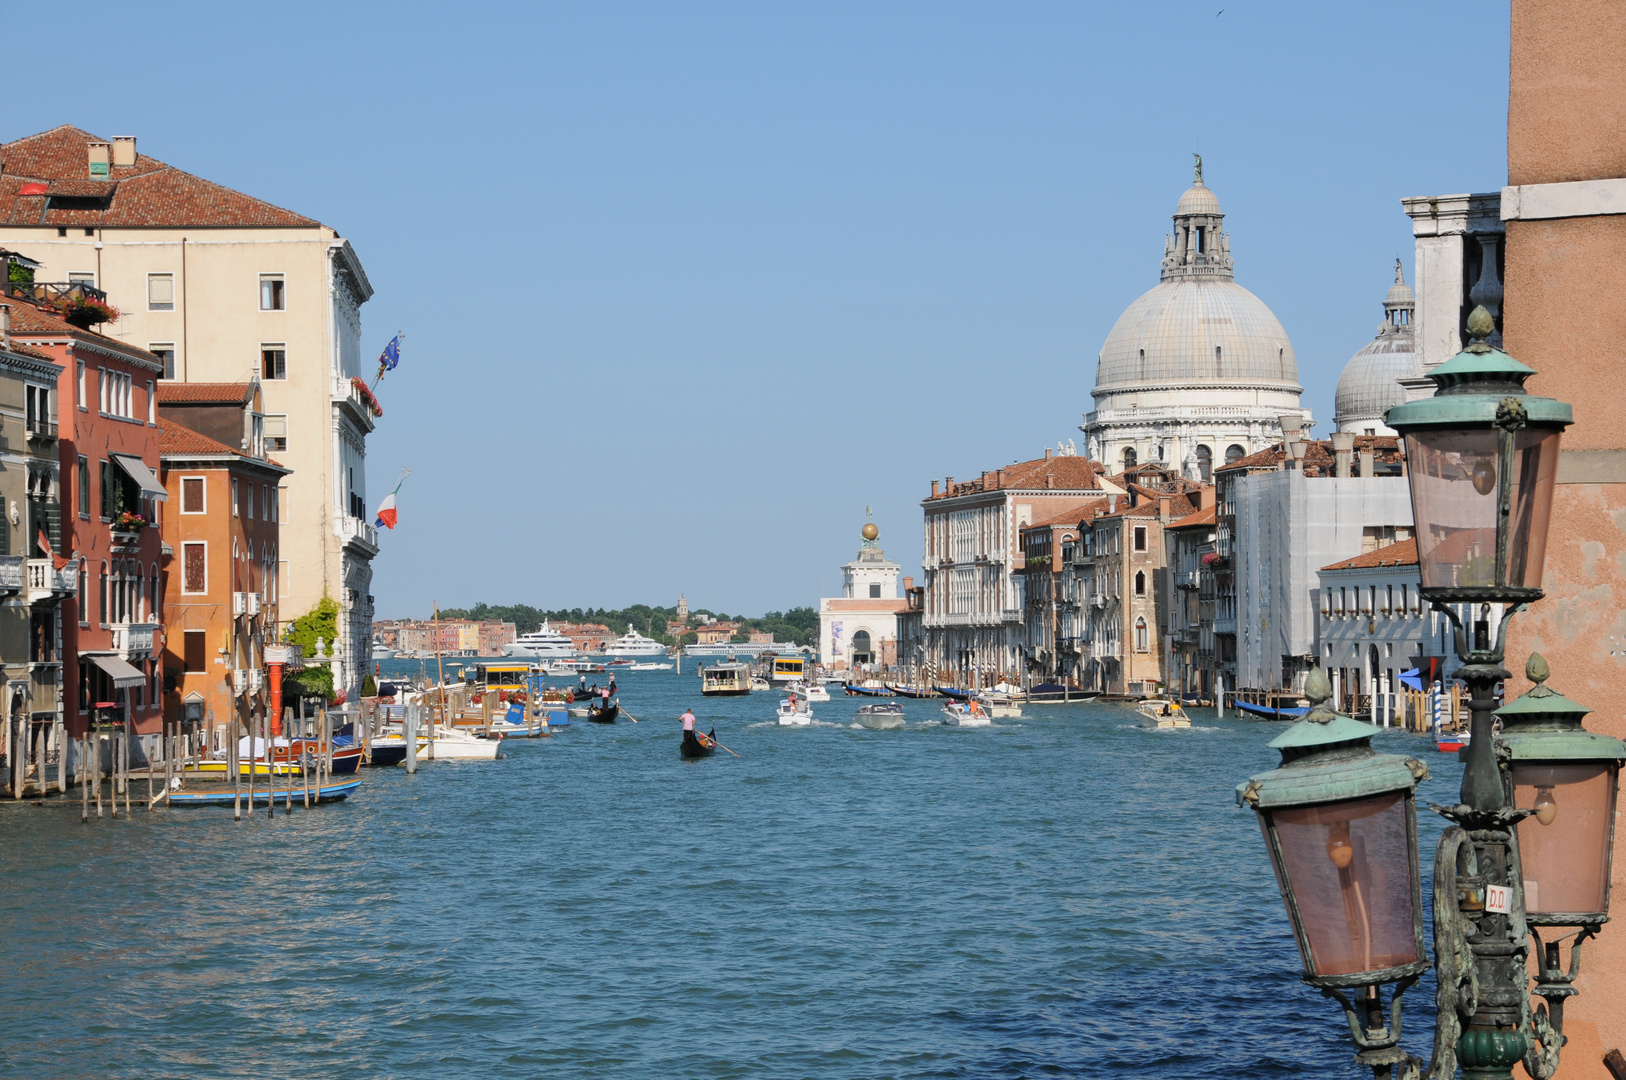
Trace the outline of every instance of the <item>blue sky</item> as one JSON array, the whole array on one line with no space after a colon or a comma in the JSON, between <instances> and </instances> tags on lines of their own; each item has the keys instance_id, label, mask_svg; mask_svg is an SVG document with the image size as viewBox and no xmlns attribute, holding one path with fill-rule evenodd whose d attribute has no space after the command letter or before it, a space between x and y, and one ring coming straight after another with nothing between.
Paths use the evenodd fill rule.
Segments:
<instances>
[{"instance_id":1,"label":"blue sky","mask_svg":"<svg viewBox=\"0 0 1626 1080\"><path fill-rule=\"evenodd\" d=\"M1100 345L1121 309L1157 281L1162 241L1197 148L1227 216L1238 280L1271 306L1295 343L1306 400L1326 432L1338 370L1374 333L1397 254L1412 263L1402 196L1496 189L1506 181L1507 3L1274 4L1210 0L1197 4L681 4L97 5L66 21L60 8L7 5L0 22L11 49L7 139L69 121L101 135L135 134L144 153L328 222L354 241L378 294L363 310L367 353L407 330L403 366L379 387L386 414L368 446L373 504L405 465L414 470L374 571L381 618L481 600L556 607L676 601L752 615L829 595L871 505L888 553L913 573L920 563L920 502L933 477L975 475L1079 435Z\"/></svg>"}]
</instances>

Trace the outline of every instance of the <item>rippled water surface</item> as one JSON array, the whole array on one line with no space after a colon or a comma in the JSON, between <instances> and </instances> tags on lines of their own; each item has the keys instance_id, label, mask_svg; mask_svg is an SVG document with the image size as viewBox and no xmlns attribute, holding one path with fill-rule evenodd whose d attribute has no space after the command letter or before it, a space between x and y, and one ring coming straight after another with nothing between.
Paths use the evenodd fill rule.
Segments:
<instances>
[{"instance_id":1,"label":"rippled water surface","mask_svg":"<svg viewBox=\"0 0 1626 1080\"><path fill-rule=\"evenodd\" d=\"M81 826L76 804L0 804L6 970L0 1074L11 1076L697 1077L1360 1076L1337 1008L1306 987L1252 813L1234 808L1233 785L1277 760L1265 744L1282 726L1195 713L1191 732L1144 731L1124 705L1029 706L1025 718L974 731L940 727L935 703L906 701L907 729L880 733L851 727L855 699L817 705L811 730L773 726L771 696L702 700L691 673L628 673L621 700L641 724L575 725L552 739L507 743L503 760L370 771L348 804L233 824L229 809L160 810ZM676 716L689 703L739 757L681 761ZM1381 748L1424 756L1435 773L1423 797L1448 802L1461 771L1418 737L1386 733ZM1431 1024L1411 1009L1407 1045L1422 1054ZM1426 853L1440 829L1424 819Z\"/></svg>"}]
</instances>

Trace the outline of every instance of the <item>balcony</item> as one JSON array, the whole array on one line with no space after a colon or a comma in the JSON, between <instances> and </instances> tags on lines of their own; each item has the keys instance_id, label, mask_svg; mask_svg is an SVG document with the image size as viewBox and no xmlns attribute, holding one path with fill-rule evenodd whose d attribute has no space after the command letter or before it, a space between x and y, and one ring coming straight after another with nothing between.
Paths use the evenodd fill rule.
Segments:
<instances>
[{"instance_id":1,"label":"balcony","mask_svg":"<svg viewBox=\"0 0 1626 1080\"><path fill-rule=\"evenodd\" d=\"M19 594L24 588L26 560L24 556L0 556L0 596L13 596Z\"/></svg>"},{"instance_id":2,"label":"balcony","mask_svg":"<svg viewBox=\"0 0 1626 1080\"><path fill-rule=\"evenodd\" d=\"M0 291L4 296L27 298L48 305L51 301L90 299L106 303L107 293L84 282L0 282Z\"/></svg>"},{"instance_id":3,"label":"balcony","mask_svg":"<svg viewBox=\"0 0 1626 1080\"><path fill-rule=\"evenodd\" d=\"M378 551L376 527L363 518L347 515L338 522L339 534L347 544L355 543L368 556L376 555Z\"/></svg>"},{"instance_id":4,"label":"balcony","mask_svg":"<svg viewBox=\"0 0 1626 1080\"><path fill-rule=\"evenodd\" d=\"M55 600L75 594L78 562L72 559L60 570L56 569L52 558L27 558L27 599L31 603Z\"/></svg>"},{"instance_id":5,"label":"balcony","mask_svg":"<svg viewBox=\"0 0 1626 1080\"><path fill-rule=\"evenodd\" d=\"M41 417L28 417L25 423L29 440L48 441L57 439L58 427L56 421Z\"/></svg>"},{"instance_id":6,"label":"balcony","mask_svg":"<svg viewBox=\"0 0 1626 1080\"><path fill-rule=\"evenodd\" d=\"M111 647L117 652L121 659L127 660L147 659L153 655L159 624L151 623L118 623L111 626Z\"/></svg>"},{"instance_id":7,"label":"balcony","mask_svg":"<svg viewBox=\"0 0 1626 1080\"><path fill-rule=\"evenodd\" d=\"M1176 586L1180 589L1190 589L1194 590L1199 587L1200 575L1195 569L1179 572L1176 576Z\"/></svg>"},{"instance_id":8,"label":"balcony","mask_svg":"<svg viewBox=\"0 0 1626 1080\"><path fill-rule=\"evenodd\" d=\"M342 413L352 419L364 434L371 433L376 427L375 415L373 411L376 401L363 383L359 385L349 377L340 376L334 378L332 388L332 400Z\"/></svg>"}]
</instances>

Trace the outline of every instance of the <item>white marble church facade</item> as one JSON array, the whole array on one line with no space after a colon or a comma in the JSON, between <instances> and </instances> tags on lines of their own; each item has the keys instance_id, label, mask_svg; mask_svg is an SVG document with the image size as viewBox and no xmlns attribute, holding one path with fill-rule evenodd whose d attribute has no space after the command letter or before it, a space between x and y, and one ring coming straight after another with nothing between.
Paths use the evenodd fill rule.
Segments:
<instances>
[{"instance_id":1,"label":"white marble church facade","mask_svg":"<svg viewBox=\"0 0 1626 1080\"><path fill-rule=\"evenodd\" d=\"M1217 197L1204 185L1199 157L1194 185L1180 197L1173 219L1174 233L1167 237L1159 284L1132 303L1120 317L1100 350L1093 411L1084 415L1087 454L1116 473L1140 463L1155 462L1178 468L1187 478L1210 481L1214 468L1268 446L1281 438L1280 416L1300 416L1308 427L1311 413L1301 407L1296 358L1286 332L1267 306L1234 280L1232 259Z\"/></svg>"}]
</instances>

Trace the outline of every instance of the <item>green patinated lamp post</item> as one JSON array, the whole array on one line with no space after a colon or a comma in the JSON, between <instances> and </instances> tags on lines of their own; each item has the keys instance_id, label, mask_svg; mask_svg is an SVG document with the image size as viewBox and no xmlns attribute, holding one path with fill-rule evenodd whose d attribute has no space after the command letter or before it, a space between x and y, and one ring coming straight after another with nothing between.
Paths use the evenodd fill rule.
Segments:
<instances>
[{"instance_id":1,"label":"green patinated lamp post","mask_svg":"<svg viewBox=\"0 0 1626 1080\"><path fill-rule=\"evenodd\" d=\"M1522 383L1535 372L1488 344L1494 322L1482 307L1469 316L1470 346L1431 373L1436 395L1392 408L1385 419L1406 441L1423 598L1452 620L1472 717L1459 804L1432 808L1452 821L1437 848L1433 897L1439 1015L1427 1077L1442 1080L1456 1076L1508 1080L1519 1061L1538 1080L1552 1076L1562 1044L1562 1005L1578 973L1580 944L1606 921L1615 802L1625 745L1579 728L1586 710L1545 687L1547 664L1534 656L1527 671L1537 687L1500 710L1505 734L1495 737L1495 685L1510 675L1502 666L1508 620L1543 594L1540 589L1561 434L1572 418L1568 404L1525 394ZM1419 763L1371 751L1372 727L1331 712L1325 675L1313 671L1305 691L1317 708L1271 745L1283 750L1283 765L1240 786L1237 797L1257 809L1305 964L1305 979L1343 1004L1362 1062L1387 1078L1398 1064L1413 1078L1424 1064L1400 1049L1400 997L1426 967L1422 946L1413 789L1426 772ZM1535 928L1544 925L1579 926L1567 973L1560 968L1557 942L1542 944ZM1540 951L1535 991L1547 1004L1531 1008L1530 939ZM1415 922L1416 956L1402 947L1399 926ZM1405 808L1405 843L1391 835L1397 808ZM1385 1023L1379 987L1396 982ZM1490 606L1502 608L1493 636ZM1413 891L1399 886L1408 867ZM1414 777L1405 785L1397 761ZM1343 992L1360 989L1356 1004Z\"/></svg>"}]
</instances>

